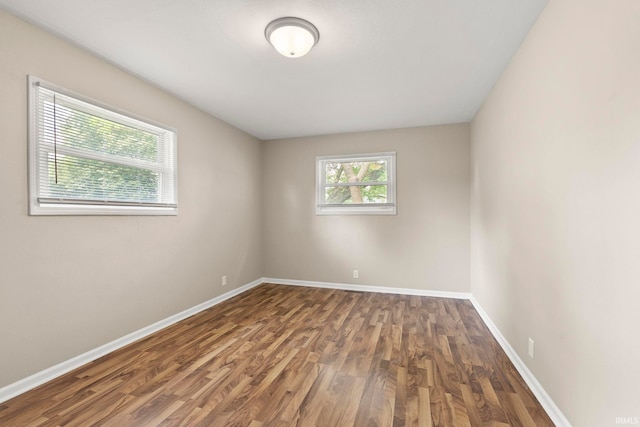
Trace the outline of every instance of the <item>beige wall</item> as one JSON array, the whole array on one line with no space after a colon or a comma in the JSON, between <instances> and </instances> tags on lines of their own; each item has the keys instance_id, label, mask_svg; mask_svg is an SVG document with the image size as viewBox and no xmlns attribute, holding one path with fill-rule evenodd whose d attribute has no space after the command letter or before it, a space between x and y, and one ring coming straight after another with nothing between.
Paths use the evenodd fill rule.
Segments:
<instances>
[{"instance_id":1,"label":"beige wall","mask_svg":"<svg viewBox=\"0 0 640 427\"><path fill-rule=\"evenodd\" d=\"M260 277L262 272L260 208L261 147L259 141L203 113L93 56L0 11L0 182L2 186L0 217L0 387L75 356ZM29 217L27 195L27 74L31 74L103 102L176 128L178 135L180 214L172 217ZM225 289L219 285L222 274L228 275L229 284Z\"/></svg>"},{"instance_id":2,"label":"beige wall","mask_svg":"<svg viewBox=\"0 0 640 427\"><path fill-rule=\"evenodd\" d=\"M613 426L617 417L640 417L640 341L637 336L640 319L640 1L634 0L551 0L472 123L471 137L473 146L472 292L574 426ZM536 344L535 360L527 358L527 338L532 336Z\"/></svg>"},{"instance_id":3,"label":"beige wall","mask_svg":"<svg viewBox=\"0 0 640 427\"><path fill-rule=\"evenodd\" d=\"M265 275L272 278L305 280L461 292L469 292L469 195L470 188L469 167L470 163L469 126L465 124L268 141L263 143L264 240ZM397 216L315 216L315 157L323 155L369 153L397 151ZM352 279L352 269L359 269L360 279Z\"/></svg>"}]
</instances>

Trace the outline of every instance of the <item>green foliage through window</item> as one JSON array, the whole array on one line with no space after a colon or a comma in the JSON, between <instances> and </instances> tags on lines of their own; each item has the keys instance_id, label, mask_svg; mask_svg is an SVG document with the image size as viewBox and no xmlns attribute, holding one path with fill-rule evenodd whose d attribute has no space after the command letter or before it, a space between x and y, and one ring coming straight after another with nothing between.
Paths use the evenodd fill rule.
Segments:
<instances>
[{"instance_id":1,"label":"green foliage through window","mask_svg":"<svg viewBox=\"0 0 640 427\"><path fill-rule=\"evenodd\" d=\"M375 203L386 203L387 199L387 160L379 160L370 162L333 162L325 164L325 183L327 184L325 198L327 204L352 204ZM359 185L339 186L329 186L332 184L344 184L347 183L357 184ZM379 183L383 183L383 185L374 185Z\"/></svg>"},{"instance_id":2,"label":"green foliage through window","mask_svg":"<svg viewBox=\"0 0 640 427\"><path fill-rule=\"evenodd\" d=\"M358 213L387 214L395 215L395 153L381 153L377 154L355 155L339 157L327 156L317 157L317 202L316 213L323 214Z\"/></svg>"},{"instance_id":3,"label":"green foliage through window","mask_svg":"<svg viewBox=\"0 0 640 427\"><path fill-rule=\"evenodd\" d=\"M45 116L56 122L48 124L45 138L50 144L57 145L52 153L49 148L47 159L48 175L47 186L50 197L78 199L119 201L157 202L159 179L158 173L148 169L115 163L111 161L100 160L77 156L57 154L67 148L79 150L88 157L93 156L118 159L119 158L155 164L158 160L159 144L158 135L56 103L52 101L44 104Z\"/></svg>"},{"instance_id":4,"label":"green foliage through window","mask_svg":"<svg viewBox=\"0 0 640 427\"><path fill-rule=\"evenodd\" d=\"M57 167L57 182L55 177L56 165L55 157L50 153L48 165L50 196L56 198L66 198L96 200L114 200L144 202L157 202L158 174L152 171L89 159L66 156L58 156Z\"/></svg>"}]
</instances>

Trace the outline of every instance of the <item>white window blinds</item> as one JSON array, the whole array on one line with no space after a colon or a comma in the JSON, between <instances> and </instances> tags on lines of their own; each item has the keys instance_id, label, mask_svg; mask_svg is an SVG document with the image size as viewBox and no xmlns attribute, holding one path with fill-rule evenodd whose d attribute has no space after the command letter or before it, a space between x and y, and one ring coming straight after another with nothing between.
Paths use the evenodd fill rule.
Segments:
<instances>
[{"instance_id":1,"label":"white window blinds","mask_svg":"<svg viewBox=\"0 0 640 427\"><path fill-rule=\"evenodd\" d=\"M128 115L79 97L36 78L30 77L31 123L30 147L31 177L31 214L175 214L177 206L177 168L176 131Z\"/></svg>"}]
</instances>

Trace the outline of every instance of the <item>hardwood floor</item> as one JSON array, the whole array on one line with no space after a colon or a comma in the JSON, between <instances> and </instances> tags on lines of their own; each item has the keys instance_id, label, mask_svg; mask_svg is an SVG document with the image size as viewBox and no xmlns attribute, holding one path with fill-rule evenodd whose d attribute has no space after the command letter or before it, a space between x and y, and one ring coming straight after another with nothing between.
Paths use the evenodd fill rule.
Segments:
<instances>
[{"instance_id":1,"label":"hardwood floor","mask_svg":"<svg viewBox=\"0 0 640 427\"><path fill-rule=\"evenodd\" d=\"M264 284L0 405L0 426L11 426L341 426L552 426L553 424L481 320L469 301L439 298L356 292Z\"/></svg>"}]
</instances>

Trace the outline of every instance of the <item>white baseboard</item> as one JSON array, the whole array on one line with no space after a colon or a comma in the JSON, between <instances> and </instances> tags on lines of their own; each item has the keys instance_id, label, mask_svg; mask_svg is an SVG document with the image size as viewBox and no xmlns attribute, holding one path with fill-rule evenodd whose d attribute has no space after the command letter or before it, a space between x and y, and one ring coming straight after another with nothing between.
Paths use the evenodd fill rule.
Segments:
<instances>
[{"instance_id":1,"label":"white baseboard","mask_svg":"<svg viewBox=\"0 0 640 427\"><path fill-rule=\"evenodd\" d=\"M4 387L0 388L0 403L8 400L80 367L96 359L123 347L200 312L263 283L263 279L258 279L193 307L171 316L101 346L20 380Z\"/></svg>"},{"instance_id":2,"label":"white baseboard","mask_svg":"<svg viewBox=\"0 0 640 427\"><path fill-rule=\"evenodd\" d=\"M506 339L481 306L477 299L472 295L470 299L474 307L481 317L495 338L507 355L528 386L557 427L571 427L571 424L541 385L536 378Z\"/></svg>"},{"instance_id":3,"label":"white baseboard","mask_svg":"<svg viewBox=\"0 0 640 427\"><path fill-rule=\"evenodd\" d=\"M385 287L366 285L361 285L325 282L271 278L263 278L263 283L269 283L293 286L311 287L367 292L388 293L397 294L436 297L459 299L471 299L471 293L458 292L438 291L405 288Z\"/></svg>"}]
</instances>

